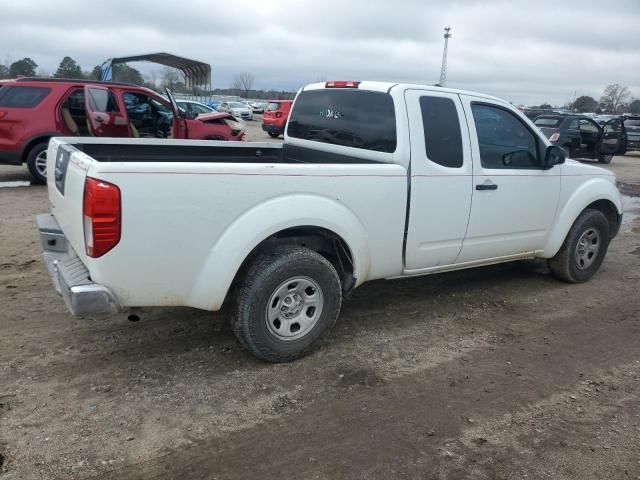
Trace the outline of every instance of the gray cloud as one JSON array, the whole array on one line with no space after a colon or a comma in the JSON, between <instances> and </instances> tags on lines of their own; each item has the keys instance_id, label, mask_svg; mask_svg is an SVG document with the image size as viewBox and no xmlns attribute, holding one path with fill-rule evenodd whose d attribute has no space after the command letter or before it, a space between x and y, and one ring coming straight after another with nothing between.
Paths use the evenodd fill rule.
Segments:
<instances>
[{"instance_id":1,"label":"gray cloud","mask_svg":"<svg viewBox=\"0 0 640 480\"><path fill-rule=\"evenodd\" d=\"M442 27L449 24L453 27L448 66L448 86L490 93L517 103L538 103L544 101L560 104L576 95L589 94L598 98L606 84L617 82L626 85L640 98L640 4L637 0L564 2L540 0L533 2L490 0L483 1L365 0L338 1L282 0L237 0L230 2L156 0L152 2L57 0L25 0L4 3L0 20L0 58L30 56L45 70L54 71L63 55L71 55L87 70L113 56L166 51L212 63L215 86L228 86L235 72L253 71L257 88L293 89L319 78L373 79L433 84L438 80L442 50ZM142 66L144 72L154 67Z\"/></svg>"}]
</instances>

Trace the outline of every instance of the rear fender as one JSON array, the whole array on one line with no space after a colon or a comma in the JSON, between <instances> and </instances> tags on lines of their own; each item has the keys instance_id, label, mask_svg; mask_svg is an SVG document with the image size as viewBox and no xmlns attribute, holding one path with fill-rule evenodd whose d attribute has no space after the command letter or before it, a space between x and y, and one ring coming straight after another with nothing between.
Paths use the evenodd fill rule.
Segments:
<instances>
[{"instance_id":1,"label":"rear fender","mask_svg":"<svg viewBox=\"0 0 640 480\"><path fill-rule=\"evenodd\" d=\"M565 204L557 216L546 244L542 256L545 258L551 258L559 251L570 229L577 218L584 209L591 204L599 200L608 200L614 205L619 215L622 214L622 204L620 194L617 188L611 182L601 178L593 178L580 185Z\"/></svg>"},{"instance_id":2,"label":"rear fender","mask_svg":"<svg viewBox=\"0 0 640 480\"><path fill-rule=\"evenodd\" d=\"M213 246L205 260L192 290L190 305L207 310L216 310L220 308L235 276L244 261L256 246L274 234L290 228L306 226L320 227L339 235L347 244L352 254L354 273L358 285L367 278L370 266L370 253L365 228L355 214L343 204L330 198L308 194L296 194L276 197L262 203L245 212L233 223L228 227Z\"/></svg>"}]
</instances>

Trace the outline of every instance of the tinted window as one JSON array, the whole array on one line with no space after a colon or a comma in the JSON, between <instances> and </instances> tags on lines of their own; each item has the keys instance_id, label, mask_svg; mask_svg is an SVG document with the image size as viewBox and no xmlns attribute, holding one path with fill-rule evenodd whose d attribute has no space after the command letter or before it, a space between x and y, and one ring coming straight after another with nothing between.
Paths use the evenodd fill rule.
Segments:
<instances>
[{"instance_id":1,"label":"tinted window","mask_svg":"<svg viewBox=\"0 0 640 480\"><path fill-rule=\"evenodd\" d=\"M578 119L574 119L570 121L567 127L567 129L571 129L575 130L579 128L579 121Z\"/></svg>"},{"instance_id":2,"label":"tinted window","mask_svg":"<svg viewBox=\"0 0 640 480\"><path fill-rule=\"evenodd\" d=\"M43 87L11 86L0 89L0 107L27 108L32 108L39 104L49 93L52 89Z\"/></svg>"},{"instance_id":3,"label":"tinted window","mask_svg":"<svg viewBox=\"0 0 640 480\"><path fill-rule=\"evenodd\" d=\"M425 146L427 157L431 161L444 166L458 168L463 165L463 155L461 133L459 119L454 102L448 98L424 96L420 98L420 104L422 116L425 140Z\"/></svg>"},{"instance_id":4,"label":"tinted window","mask_svg":"<svg viewBox=\"0 0 640 480\"><path fill-rule=\"evenodd\" d=\"M266 109L270 111L274 111L279 109L280 107L280 103L275 102L271 102L267 105Z\"/></svg>"},{"instance_id":5,"label":"tinted window","mask_svg":"<svg viewBox=\"0 0 640 480\"><path fill-rule=\"evenodd\" d=\"M534 124L540 127L556 127L560 124L562 119L556 118L549 118L539 117L534 120Z\"/></svg>"},{"instance_id":6,"label":"tinted window","mask_svg":"<svg viewBox=\"0 0 640 480\"><path fill-rule=\"evenodd\" d=\"M110 90L102 89L88 88L89 100L89 104L92 111L108 113L114 113L119 111L114 94Z\"/></svg>"},{"instance_id":7,"label":"tinted window","mask_svg":"<svg viewBox=\"0 0 640 480\"><path fill-rule=\"evenodd\" d=\"M396 129L394 105L391 96L385 93L347 89L324 89L303 92L298 96L289 121L287 133L291 137L381 152L394 152L396 148Z\"/></svg>"},{"instance_id":8,"label":"tinted window","mask_svg":"<svg viewBox=\"0 0 640 480\"><path fill-rule=\"evenodd\" d=\"M542 164L537 149L537 142L536 138L520 119L511 113L501 108L480 104L472 104L472 110L478 138L482 166L486 168L541 168Z\"/></svg>"}]
</instances>

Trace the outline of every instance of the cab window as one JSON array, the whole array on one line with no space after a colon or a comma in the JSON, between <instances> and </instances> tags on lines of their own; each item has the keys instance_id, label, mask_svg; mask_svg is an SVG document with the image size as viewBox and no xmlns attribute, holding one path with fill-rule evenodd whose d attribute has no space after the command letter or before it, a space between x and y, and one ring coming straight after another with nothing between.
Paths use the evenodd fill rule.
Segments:
<instances>
[{"instance_id":1,"label":"cab window","mask_svg":"<svg viewBox=\"0 0 640 480\"><path fill-rule=\"evenodd\" d=\"M479 103L472 103L472 111L477 134L481 160L481 164L484 168L497 169L534 169L542 168L543 164L538 149L538 139L517 116L507 110L496 106Z\"/></svg>"},{"instance_id":2,"label":"cab window","mask_svg":"<svg viewBox=\"0 0 640 480\"><path fill-rule=\"evenodd\" d=\"M450 98L424 96L419 99L423 123L426 153L429 160L440 165L451 168L460 168L463 164L463 149L459 118L454 102Z\"/></svg>"}]
</instances>

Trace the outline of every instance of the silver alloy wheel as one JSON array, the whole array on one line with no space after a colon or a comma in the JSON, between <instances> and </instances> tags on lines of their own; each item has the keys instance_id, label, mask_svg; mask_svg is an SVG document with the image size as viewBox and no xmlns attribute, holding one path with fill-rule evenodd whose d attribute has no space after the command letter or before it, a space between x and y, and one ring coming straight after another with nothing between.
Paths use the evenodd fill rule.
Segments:
<instances>
[{"instance_id":1,"label":"silver alloy wheel","mask_svg":"<svg viewBox=\"0 0 640 480\"><path fill-rule=\"evenodd\" d=\"M589 268L597 258L600 247L600 234L598 230L590 226L579 238L576 246L575 257L576 265L578 269L583 270Z\"/></svg>"},{"instance_id":2,"label":"silver alloy wheel","mask_svg":"<svg viewBox=\"0 0 640 480\"><path fill-rule=\"evenodd\" d=\"M47 150L45 149L36 156L35 161L35 167L39 174L46 178L46 166L47 154Z\"/></svg>"},{"instance_id":3,"label":"silver alloy wheel","mask_svg":"<svg viewBox=\"0 0 640 480\"><path fill-rule=\"evenodd\" d=\"M266 309L266 319L268 328L271 334L283 341L290 341L298 339L306 335L316 324L322 314L323 304L323 293L321 288L315 280L304 276L297 276L289 279L278 286L270 296Z\"/></svg>"}]
</instances>

